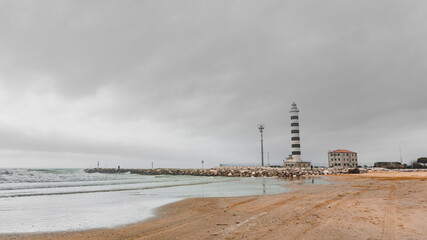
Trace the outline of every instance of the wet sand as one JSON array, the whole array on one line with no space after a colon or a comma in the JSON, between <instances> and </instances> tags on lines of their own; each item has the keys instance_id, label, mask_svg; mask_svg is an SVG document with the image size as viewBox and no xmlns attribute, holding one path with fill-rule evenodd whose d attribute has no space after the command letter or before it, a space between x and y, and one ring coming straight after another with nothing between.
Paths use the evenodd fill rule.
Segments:
<instances>
[{"instance_id":1,"label":"wet sand","mask_svg":"<svg viewBox=\"0 0 427 240\"><path fill-rule=\"evenodd\" d=\"M376 172L364 174L328 176L332 184L326 185L301 185L297 182L293 183L294 191L277 195L227 198L205 198L189 199L170 204L157 210L157 217L140 223L109 229L100 229L84 231L40 234L18 235L0 235L0 239L187 239L421 239L427 239L427 229L424 225L427 221L427 172L405 173Z\"/></svg>"}]
</instances>

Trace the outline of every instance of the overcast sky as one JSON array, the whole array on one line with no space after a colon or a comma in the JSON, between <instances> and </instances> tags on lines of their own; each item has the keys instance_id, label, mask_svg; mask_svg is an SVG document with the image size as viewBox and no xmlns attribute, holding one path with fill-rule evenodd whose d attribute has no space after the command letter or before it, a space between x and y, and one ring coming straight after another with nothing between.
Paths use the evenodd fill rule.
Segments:
<instances>
[{"instance_id":1,"label":"overcast sky","mask_svg":"<svg viewBox=\"0 0 427 240\"><path fill-rule=\"evenodd\" d=\"M102 166L115 167L151 168L152 160L155 167L201 167L201 161L205 160L205 167L213 167L223 163L260 163L260 136L256 124L265 123L265 161L279 165L290 152L290 107L294 100L300 110L300 126L302 159L316 165L327 165L327 151L342 148L358 152L359 164L371 165L376 161L400 161L400 149L405 163L427 155L427 1L364 0L308 1L261 0L163 1L121 1L0 0L0 167L95 167L98 160Z\"/></svg>"}]
</instances>

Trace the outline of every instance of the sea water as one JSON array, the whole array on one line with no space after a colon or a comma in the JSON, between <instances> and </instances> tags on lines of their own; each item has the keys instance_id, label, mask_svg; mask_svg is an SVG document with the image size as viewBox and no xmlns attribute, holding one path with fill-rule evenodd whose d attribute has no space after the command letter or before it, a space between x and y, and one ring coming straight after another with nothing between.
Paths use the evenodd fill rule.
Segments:
<instances>
[{"instance_id":1,"label":"sea water","mask_svg":"<svg viewBox=\"0 0 427 240\"><path fill-rule=\"evenodd\" d=\"M19 233L69 231L111 227L138 222L153 216L153 209L169 203L187 198L198 197L222 197L273 194L289 191L288 182L277 178L246 178L224 177L180 176L150 176L130 174L115 174L87 173L80 169L0 169L0 234L9 233ZM299 182L312 184L312 179ZM317 179L315 183L324 183L322 179Z\"/></svg>"}]
</instances>

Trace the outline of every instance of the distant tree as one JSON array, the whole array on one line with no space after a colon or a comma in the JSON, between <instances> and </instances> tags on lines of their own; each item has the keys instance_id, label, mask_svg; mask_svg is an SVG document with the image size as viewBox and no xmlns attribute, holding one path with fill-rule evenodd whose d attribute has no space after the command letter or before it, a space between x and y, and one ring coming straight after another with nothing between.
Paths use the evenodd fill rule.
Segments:
<instances>
[{"instance_id":1,"label":"distant tree","mask_svg":"<svg viewBox=\"0 0 427 240\"><path fill-rule=\"evenodd\" d=\"M423 165L422 165L416 161L412 161L411 164L412 168L414 169L423 168Z\"/></svg>"}]
</instances>

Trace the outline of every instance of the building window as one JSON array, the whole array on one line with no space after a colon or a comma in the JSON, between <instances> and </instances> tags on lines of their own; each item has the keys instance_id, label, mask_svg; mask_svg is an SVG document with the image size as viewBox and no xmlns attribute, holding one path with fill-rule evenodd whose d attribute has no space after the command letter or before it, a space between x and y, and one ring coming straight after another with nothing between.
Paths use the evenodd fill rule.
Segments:
<instances>
[{"instance_id":1,"label":"building window","mask_svg":"<svg viewBox=\"0 0 427 240\"><path fill-rule=\"evenodd\" d=\"M300 148L300 144L292 144L292 146L290 147L295 148Z\"/></svg>"},{"instance_id":2,"label":"building window","mask_svg":"<svg viewBox=\"0 0 427 240\"><path fill-rule=\"evenodd\" d=\"M291 123L291 126L299 126L299 123Z\"/></svg>"},{"instance_id":3,"label":"building window","mask_svg":"<svg viewBox=\"0 0 427 240\"><path fill-rule=\"evenodd\" d=\"M291 140L300 140L300 137L292 137Z\"/></svg>"},{"instance_id":4,"label":"building window","mask_svg":"<svg viewBox=\"0 0 427 240\"><path fill-rule=\"evenodd\" d=\"M298 116L291 116L291 119L298 119Z\"/></svg>"},{"instance_id":5,"label":"building window","mask_svg":"<svg viewBox=\"0 0 427 240\"><path fill-rule=\"evenodd\" d=\"M291 133L299 133L299 130L291 130Z\"/></svg>"}]
</instances>

